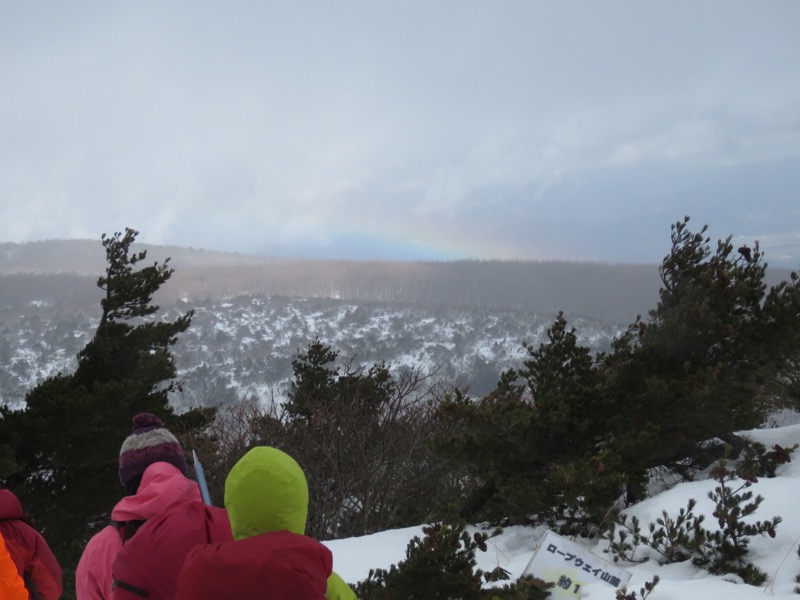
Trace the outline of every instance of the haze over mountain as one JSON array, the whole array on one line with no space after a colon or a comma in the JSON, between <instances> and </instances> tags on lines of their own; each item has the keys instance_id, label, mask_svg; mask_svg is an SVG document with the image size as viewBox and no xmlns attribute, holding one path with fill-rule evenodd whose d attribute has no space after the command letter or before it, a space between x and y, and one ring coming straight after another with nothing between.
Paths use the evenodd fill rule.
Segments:
<instances>
[{"instance_id":1,"label":"haze over mountain","mask_svg":"<svg viewBox=\"0 0 800 600\"><path fill-rule=\"evenodd\" d=\"M605 319L628 320L654 306L659 282L656 265L544 261L358 261L261 257L172 246L140 245L134 248L148 250L147 261L162 261L168 257L175 273L158 300L167 304L178 299L191 300L229 298L244 294L261 294L294 297L319 297L362 302L380 302L509 309L548 312L563 310L569 314ZM102 276L105 268L105 253L98 240L60 240L18 244L0 242L0 275L13 276L15 284L1 293L23 303L40 292L63 298L67 286L75 296L92 302L99 292L94 285L87 286L81 278ZM48 277L57 276L60 283L46 293ZM26 292L26 284L36 291Z\"/></svg>"},{"instance_id":2,"label":"haze over mountain","mask_svg":"<svg viewBox=\"0 0 800 600\"><path fill-rule=\"evenodd\" d=\"M628 324L657 305L659 282L657 265L514 261L405 262L275 259L171 246L136 246L148 250L146 264L168 258L176 273L155 298L165 319L195 308L192 326L179 340L174 352L185 392L172 400L178 405L230 402L250 393L264 400L281 396L291 373L291 359L316 338L340 352L341 358L363 365L384 361L393 369L420 368L450 382L466 385L477 395L491 390L502 371L519 365L525 354L522 342L537 345L560 310L576 328L582 344L600 351ZM28 389L49 375L74 369L76 353L90 340L100 315L101 292L95 284L105 267L105 252L98 240L0 243L0 402L19 405ZM768 270L768 279L775 282L788 276L788 272Z\"/></svg>"}]
</instances>

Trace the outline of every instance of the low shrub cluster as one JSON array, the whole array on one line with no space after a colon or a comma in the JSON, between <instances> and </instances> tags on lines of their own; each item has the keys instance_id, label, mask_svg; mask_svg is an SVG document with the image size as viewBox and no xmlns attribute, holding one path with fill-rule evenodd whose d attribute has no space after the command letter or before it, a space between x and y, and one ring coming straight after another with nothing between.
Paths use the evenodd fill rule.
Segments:
<instances>
[{"instance_id":1,"label":"low shrub cluster","mask_svg":"<svg viewBox=\"0 0 800 600\"><path fill-rule=\"evenodd\" d=\"M716 527L706 527L704 515L695 515L696 501L692 500L673 518L664 511L644 532L638 519L621 515L614 517L604 535L609 541L609 550L616 560L636 561L636 549L643 545L653 550L664 564L689 560L712 573L733 573L739 575L745 583L760 585L766 581L768 575L747 560L749 538L759 535L767 535L773 538L781 517L777 516L765 521L754 521L750 519L765 499L749 489L757 480L751 468L761 461L747 461L740 464L738 469L729 468L727 459L722 459L710 470L710 477L719 484L707 495L714 504L712 515ZM774 455L788 461L791 449L776 447ZM765 471L774 473L774 469L761 462Z\"/></svg>"}]
</instances>

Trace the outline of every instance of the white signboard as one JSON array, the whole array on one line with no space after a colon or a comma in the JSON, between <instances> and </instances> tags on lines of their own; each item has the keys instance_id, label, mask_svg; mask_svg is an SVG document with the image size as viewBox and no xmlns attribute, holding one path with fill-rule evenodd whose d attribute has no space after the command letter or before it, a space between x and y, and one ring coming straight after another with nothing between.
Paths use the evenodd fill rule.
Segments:
<instances>
[{"instance_id":1,"label":"white signboard","mask_svg":"<svg viewBox=\"0 0 800 600\"><path fill-rule=\"evenodd\" d=\"M592 552L549 530L543 537L522 575L531 575L545 581L554 583L554 587L549 590L553 599L575 600L581 598L581 589L590 583L601 581L616 588L626 585L632 574L617 566L612 562L603 559Z\"/></svg>"}]
</instances>

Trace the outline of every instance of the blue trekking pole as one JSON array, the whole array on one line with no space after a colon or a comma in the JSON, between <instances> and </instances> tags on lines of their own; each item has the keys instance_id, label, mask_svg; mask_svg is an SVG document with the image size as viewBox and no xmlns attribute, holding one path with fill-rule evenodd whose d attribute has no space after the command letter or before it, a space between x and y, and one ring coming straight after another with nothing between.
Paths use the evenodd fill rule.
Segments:
<instances>
[{"instance_id":1,"label":"blue trekking pole","mask_svg":"<svg viewBox=\"0 0 800 600\"><path fill-rule=\"evenodd\" d=\"M210 506L212 505L210 494L202 465L199 460L196 451L192 450L195 471L197 480L204 503Z\"/></svg>"}]
</instances>

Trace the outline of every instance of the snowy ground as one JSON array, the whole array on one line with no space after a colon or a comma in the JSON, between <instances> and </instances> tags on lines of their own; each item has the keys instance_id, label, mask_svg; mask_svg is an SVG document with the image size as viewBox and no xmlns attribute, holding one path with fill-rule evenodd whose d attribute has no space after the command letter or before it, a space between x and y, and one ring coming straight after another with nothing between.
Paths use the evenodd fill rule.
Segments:
<instances>
[{"instance_id":1,"label":"snowy ground","mask_svg":"<svg viewBox=\"0 0 800 600\"><path fill-rule=\"evenodd\" d=\"M800 537L800 448L793 456L793 462L779 466L776 478L762 478L749 489L765 498L752 520L766 520L778 515L784 520L777 526L775 539L766 536L751 538L749 560L768 574L769 581L762 588L744 584L735 575L714 576L687 563L660 565L655 559L642 563L618 563L633 575L627 589L638 593L644 583L658 574L661 581L649 597L653 600L684 600L761 599L765 596L797 599L795 578L800 572L800 563L796 551ZM389 531L363 537L325 542L334 554L334 568L347 582L357 582L367 577L370 568L386 568L404 559L407 544L413 536L423 536L421 526ZM523 573L546 530L541 528L509 527L503 534L490 540L489 552L477 554L478 566L486 571L499 566L510 572L513 581ZM710 529L714 521L710 514L713 505L706 495L718 485L713 479L680 484L631 508L625 513L638 516L644 528L665 510L673 518L692 498L698 502L694 514L706 514L705 526ZM751 431L746 435L770 448L776 443L788 448L800 442L800 424L777 428ZM615 600L615 588L604 582L599 581L582 587L580 598L584 600ZM604 552L609 542L601 540L588 541L574 540L584 548L609 561L612 556Z\"/></svg>"}]
</instances>

